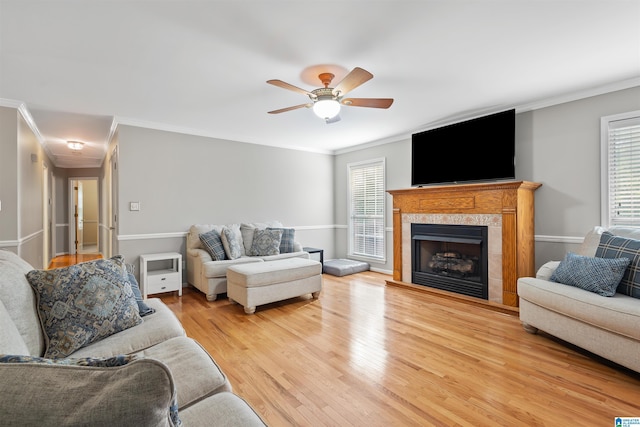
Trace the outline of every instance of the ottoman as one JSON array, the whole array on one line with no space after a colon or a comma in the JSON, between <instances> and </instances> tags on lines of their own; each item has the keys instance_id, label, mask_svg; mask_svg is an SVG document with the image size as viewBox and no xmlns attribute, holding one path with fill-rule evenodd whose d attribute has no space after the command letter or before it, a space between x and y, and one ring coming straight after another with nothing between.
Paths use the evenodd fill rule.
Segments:
<instances>
[{"instance_id":1,"label":"ottoman","mask_svg":"<svg viewBox=\"0 0 640 427\"><path fill-rule=\"evenodd\" d=\"M318 298L322 285L322 264L315 260L299 258L291 258L279 260L235 265L228 268L227 273L227 295L231 301L241 304L244 308L245 313L250 314L254 313L257 306L308 294L312 294L313 298Z\"/></svg>"}]
</instances>

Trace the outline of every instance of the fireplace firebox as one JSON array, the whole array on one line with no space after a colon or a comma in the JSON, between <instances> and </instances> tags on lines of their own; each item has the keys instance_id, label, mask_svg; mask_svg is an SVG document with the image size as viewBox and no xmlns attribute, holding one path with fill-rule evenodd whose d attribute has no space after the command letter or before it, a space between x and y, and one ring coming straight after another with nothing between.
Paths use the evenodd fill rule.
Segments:
<instances>
[{"instance_id":1,"label":"fireplace firebox","mask_svg":"<svg viewBox=\"0 0 640 427\"><path fill-rule=\"evenodd\" d=\"M453 225L447 224L411 224L412 248L412 283L458 293L483 299L488 299L488 251L487 247L488 231L486 226Z\"/></svg>"}]
</instances>

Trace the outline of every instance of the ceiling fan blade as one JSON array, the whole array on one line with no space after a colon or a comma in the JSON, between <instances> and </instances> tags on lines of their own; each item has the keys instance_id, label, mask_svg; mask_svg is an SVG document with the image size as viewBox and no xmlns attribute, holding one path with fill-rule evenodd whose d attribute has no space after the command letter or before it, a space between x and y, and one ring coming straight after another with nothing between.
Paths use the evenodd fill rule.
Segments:
<instances>
[{"instance_id":1,"label":"ceiling fan blade","mask_svg":"<svg viewBox=\"0 0 640 427\"><path fill-rule=\"evenodd\" d=\"M390 98L347 98L341 100L341 104L348 106L366 107L375 108L388 108L393 104L394 99Z\"/></svg>"},{"instance_id":2,"label":"ceiling fan blade","mask_svg":"<svg viewBox=\"0 0 640 427\"><path fill-rule=\"evenodd\" d=\"M332 91L335 96L343 96L347 93L374 77L370 72L356 66L350 73L346 75L343 79Z\"/></svg>"},{"instance_id":3,"label":"ceiling fan blade","mask_svg":"<svg viewBox=\"0 0 640 427\"><path fill-rule=\"evenodd\" d=\"M282 88L294 91L295 92L301 93L308 96L312 98L316 98L316 95L310 92L290 84L283 81L276 79L272 79L274 80L268 80L267 83Z\"/></svg>"},{"instance_id":4,"label":"ceiling fan blade","mask_svg":"<svg viewBox=\"0 0 640 427\"><path fill-rule=\"evenodd\" d=\"M305 104L301 104L276 110L270 111L267 113L272 114L277 114L297 109L305 107L308 108L312 107L313 103L309 103Z\"/></svg>"}]
</instances>

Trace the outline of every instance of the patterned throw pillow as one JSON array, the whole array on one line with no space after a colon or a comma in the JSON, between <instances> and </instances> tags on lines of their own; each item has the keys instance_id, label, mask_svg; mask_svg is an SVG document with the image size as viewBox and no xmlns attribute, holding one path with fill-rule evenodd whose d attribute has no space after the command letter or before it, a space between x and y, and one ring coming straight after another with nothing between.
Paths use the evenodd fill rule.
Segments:
<instances>
[{"instance_id":1,"label":"patterned throw pillow","mask_svg":"<svg viewBox=\"0 0 640 427\"><path fill-rule=\"evenodd\" d=\"M206 250L211 256L213 260L218 260L218 261L226 259L225 250L222 242L220 233L217 230L213 229L210 231L199 235L199 238Z\"/></svg>"},{"instance_id":2,"label":"patterned throw pillow","mask_svg":"<svg viewBox=\"0 0 640 427\"><path fill-rule=\"evenodd\" d=\"M295 251L294 247L295 235L295 228L266 228L269 230L282 230L282 237L279 249L280 253L291 253Z\"/></svg>"},{"instance_id":3,"label":"patterned throw pillow","mask_svg":"<svg viewBox=\"0 0 640 427\"><path fill-rule=\"evenodd\" d=\"M243 244L241 235L239 227L228 227L223 227L221 238L226 255L230 259L235 259L240 258L243 254Z\"/></svg>"},{"instance_id":4,"label":"patterned throw pillow","mask_svg":"<svg viewBox=\"0 0 640 427\"><path fill-rule=\"evenodd\" d=\"M629 263L628 259L624 258L608 259L604 258L583 256L572 253L568 253L552 275L550 281L573 286L608 297L615 295L616 289L622 278Z\"/></svg>"},{"instance_id":5,"label":"patterned throw pillow","mask_svg":"<svg viewBox=\"0 0 640 427\"><path fill-rule=\"evenodd\" d=\"M21 355L8 355L0 354L0 363L35 363L50 364L65 365L80 366L103 367L115 367L125 365L138 358L136 355L120 355L102 358L94 358L90 357L82 358L74 358L52 359L42 357Z\"/></svg>"},{"instance_id":6,"label":"patterned throw pillow","mask_svg":"<svg viewBox=\"0 0 640 427\"><path fill-rule=\"evenodd\" d=\"M251 251L251 255L256 256L261 256L278 255L280 252L279 248L282 236L282 230L269 229L261 230L256 229L253 238Z\"/></svg>"},{"instance_id":7,"label":"patterned throw pillow","mask_svg":"<svg viewBox=\"0 0 640 427\"><path fill-rule=\"evenodd\" d=\"M632 239L614 235L606 230L601 236L600 243L596 251L596 256L604 258L627 258L630 262L618 287L617 291L623 294L636 298L640 298L640 240Z\"/></svg>"},{"instance_id":8,"label":"patterned throw pillow","mask_svg":"<svg viewBox=\"0 0 640 427\"><path fill-rule=\"evenodd\" d=\"M100 259L62 268L50 270L31 270L26 276L36 294L38 314L45 336L46 351L44 358L59 358L68 356L78 349L118 332L140 324L142 320L139 314L139 309L124 266L124 258L120 255L109 259Z\"/></svg>"}]
</instances>

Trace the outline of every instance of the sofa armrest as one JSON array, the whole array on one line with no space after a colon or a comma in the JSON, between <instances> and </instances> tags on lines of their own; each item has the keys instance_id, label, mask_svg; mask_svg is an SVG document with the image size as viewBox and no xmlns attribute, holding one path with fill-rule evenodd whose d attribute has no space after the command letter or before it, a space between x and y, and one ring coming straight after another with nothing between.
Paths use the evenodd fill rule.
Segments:
<instances>
[{"instance_id":1,"label":"sofa armrest","mask_svg":"<svg viewBox=\"0 0 640 427\"><path fill-rule=\"evenodd\" d=\"M303 246L300 242L294 241L294 245L293 252L299 252L303 251Z\"/></svg>"},{"instance_id":2,"label":"sofa armrest","mask_svg":"<svg viewBox=\"0 0 640 427\"><path fill-rule=\"evenodd\" d=\"M195 261L199 259L200 262L203 263L213 260L211 256L206 250L200 249L190 249L187 251L187 255L193 259Z\"/></svg>"},{"instance_id":3,"label":"sofa armrest","mask_svg":"<svg viewBox=\"0 0 640 427\"><path fill-rule=\"evenodd\" d=\"M171 418L172 409L177 414L177 402L174 382L168 367L155 359L137 359L122 366L106 367L67 365L44 363L0 363L0 386L4 394L0 402L1 423L9 425L80 425L101 426L134 425L173 426L177 420Z\"/></svg>"},{"instance_id":4,"label":"sofa armrest","mask_svg":"<svg viewBox=\"0 0 640 427\"><path fill-rule=\"evenodd\" d=\"M545 280L549 281L550 278L557 268L560 263L560 261L549 261L540 267L536 274L536 278Z\"/></svg>"}]
</instances>

